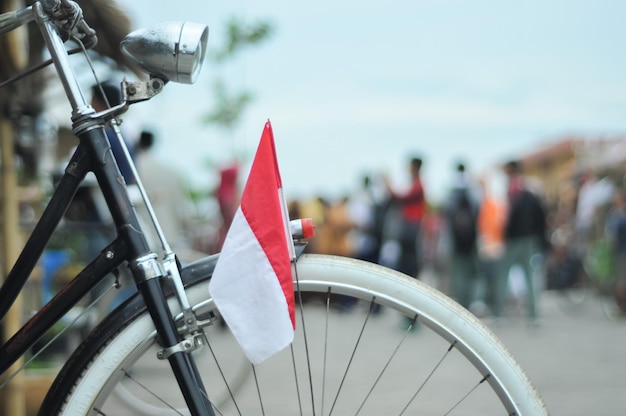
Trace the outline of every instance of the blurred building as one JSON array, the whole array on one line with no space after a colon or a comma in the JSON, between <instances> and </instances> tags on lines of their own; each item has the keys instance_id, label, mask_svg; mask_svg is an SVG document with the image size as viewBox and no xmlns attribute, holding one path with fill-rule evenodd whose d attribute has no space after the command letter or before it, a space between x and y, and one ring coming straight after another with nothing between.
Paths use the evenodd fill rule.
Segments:
<instances>
[{"instance_id":1,"label":"blurred building","mask_svg":"<svg viewBox=\"0 0 626 416\"><path fill-rule=\"evenodd\" d=\"M553 200L566 185L577 182L583 173L592 172L598 176L603 177L608 176L617 184L624 184L624 175L626 171L626 135L608 137L596 136L566 136L536 151L527 154L521 158L525 175L540 180L546 200Z\"/></svg>"}]
</instances>

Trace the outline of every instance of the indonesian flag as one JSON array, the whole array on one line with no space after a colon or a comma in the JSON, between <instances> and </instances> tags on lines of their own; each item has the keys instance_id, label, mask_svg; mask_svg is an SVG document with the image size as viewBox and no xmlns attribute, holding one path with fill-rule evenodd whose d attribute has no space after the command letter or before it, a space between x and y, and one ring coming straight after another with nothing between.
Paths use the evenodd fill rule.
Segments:
<instances>
[{"instance_id":1,"label":"indonesian flag","mask_svg":"<svg viewBox=\"0 0 626 416\"><path fill-rule=\"evenodd\" d=\"M241 203L226 236L222 250L209 285L209 290L221 314L252 364L258 364L289 345L293 341L295 324L295 308L291 261L294 256L293 242L289 231L287 211L282 192L282 184L278 167L271 123L267 121L242 196Z\"/></svg>"}]
</instances>

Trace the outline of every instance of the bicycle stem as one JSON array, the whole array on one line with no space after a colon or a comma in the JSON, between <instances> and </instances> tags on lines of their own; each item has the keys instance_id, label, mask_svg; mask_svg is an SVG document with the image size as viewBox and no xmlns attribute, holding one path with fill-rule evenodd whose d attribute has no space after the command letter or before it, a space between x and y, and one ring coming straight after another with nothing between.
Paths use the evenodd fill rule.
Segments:
<instances>
[{"instance_id":1,"label":"bicycle stem","mask_svg":"<svg viewBox=\"0 0 626 416\"><path fill-rule=\"evenodd\" d=\"M50 53L58 75L72 108L72 119L74 120L84 115L95 112L83 95L77 80L70 65L69 60L62 41L55 25L39 3L34 3L33 8L36 22L39 26Z\"/></svg>"}]
</instances>

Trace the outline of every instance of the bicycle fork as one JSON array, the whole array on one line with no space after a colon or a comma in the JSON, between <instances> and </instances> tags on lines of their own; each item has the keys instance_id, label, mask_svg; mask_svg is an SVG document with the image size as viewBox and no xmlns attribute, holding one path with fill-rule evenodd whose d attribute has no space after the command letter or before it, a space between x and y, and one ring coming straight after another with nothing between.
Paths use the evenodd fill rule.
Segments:
<instances>
[{"instance_id":1,"label":"bicycle fork","mask_svg":"<svg viewBox=\"0 0 626 416\"><path fill-rule=\"evenodd\" d=\"M195 347L195 341L186 340L180 335L165 298L159 279L162 275L155 253L135 261L131 266L135 279L143 277L144 281L138 281L137 286L143 297L156 328L160 343L165 348L158 353L157 358L168 360L177 380L190 411L192 415L215 416L213 410L194 360L190 353Z\"/></svg>"}]
</instances>

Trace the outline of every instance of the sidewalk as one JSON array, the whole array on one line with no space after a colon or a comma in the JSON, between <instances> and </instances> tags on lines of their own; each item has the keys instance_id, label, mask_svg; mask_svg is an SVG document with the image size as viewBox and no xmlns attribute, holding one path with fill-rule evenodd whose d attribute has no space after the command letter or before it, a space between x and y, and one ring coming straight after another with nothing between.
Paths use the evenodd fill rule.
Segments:
<instances>
[{"instance_id":1,"label":"sidewalk","mask_svg":"<svg viewBox=\"0 0 626 416\"><path fill-rule=\"evenodd\" d=\"M512 317L491 327L507 346L534 382L552 415L583 416L611 416L623 414L626 410L626 319L610 319L605 315L600 299L594 296L590 297L578 308L570 309L556 293L546 292L541 297L541 327L529 329L523 316Z\"/></svg>"},{"instance_id":2,"label":"sidewalk","mask_svg":"<svg viewBox=\"0 0 626 416\"><path fill-rule=\"evenodd\" d=\"M507 318L490 325L527 372L541 394L551 415L580 416L611 416L624 414L626 407L626 320L611 320L606 317L599 299L591 296L575 312L565 312L556 293L546 292L540 297L541 325L529 327L522 309ZM411 354L400 359L400 365L423 361L414 359L416 351L428 367L441 356L442 346L446 349L448 345L437 337L429 337L428 332L417 330L414 336L408 336L409 348L402 351ZM341 347L345 342L347 348L351 348L352 332L357 333L365 313L354 312L335 315L336 324L345 336L332 339ZM377 338L362 342L386 345L385 336L401 333L395 313L385 313L375 318L388 332L376 330ZM263 366L256 369L260 377L267 381L267 376L283 383L285 371L292 373L290 355L286 354L283 361L274 361L271 374L263 371ZM369 354L377 354L381 349L374 347L366 354L356 356L352 367L359 372L374 371L381 367L377 364L372 365L378 358ZM238 404L245 408L250 404L257 407L258 399L250 372L246 373L240 385L242 389L251 389ZM157 376L168 372L167 367L160 370L154 369L147 374L154 380L164 380L158 391L159 397L175 392L169 378ZM452 365L441 369L444 380L459 381L463 373L458 373L459 368ZM297 414L287 408L287 402L279 395L273 398L280 402L266 402L268 409L282 409L284 414ZM232 340L225 340L222 352L220 344L221 337L213 338L217 355L232 354ZM342 357L341 361L333 361L329 358L328 367L345 366L350 351L339 352L335 357ZM424 372L396 372L394 377L405 377L407 386ZM428 394L443 395L456 389L452 384L446 389L433 391ZM318 342L312 342L310 346L312 355L320 354ZM323 334L310 333L310 341L325 339ZM240 357L230 363L238 365L245 362ZM155 365L154 359L144 363L151 369ZM235 410L225 408L225 414L236 414ZM397 403L395 399L389 398L382 403ZM422 409L424 414L439 414L426 409ZM227 397L225 392L213 397ZM346 384L346 389L353 383L353 379ZM263 386L277 386L271 382ZM206 370L215 373L215 369L206 368ZM110 410L110 414L117 414L115 410ZM363 397L359 391L356 397ZM307 330L313 329L310 324Z\"/></svg>"}]
</instances>

